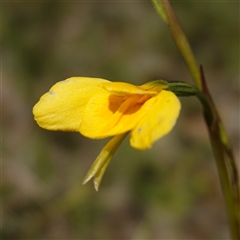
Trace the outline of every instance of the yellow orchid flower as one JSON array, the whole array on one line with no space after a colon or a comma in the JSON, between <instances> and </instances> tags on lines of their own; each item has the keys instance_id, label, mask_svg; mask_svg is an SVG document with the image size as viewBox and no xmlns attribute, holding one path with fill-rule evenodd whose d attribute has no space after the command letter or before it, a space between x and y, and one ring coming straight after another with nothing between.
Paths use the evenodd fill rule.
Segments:
<instances>
[{"instance_id":1,"label":"yellow orchid flower","mask_svg":"<svg viewBox=\"0 0 240 240\"><path fill-rule=\"evenodd\" d=\"M137 149L143 150L151 147L154 142L169 132L174 126L179 114L181 106L179 101L175 94L170 91L164 90L164 85L149 83L140 86L136 86L128 83L120 82L113 82L106 80L97 78L77 77L73 77L66 80L58 82L51 88L49 92L43 95L33 109L34 117L40 127L49 130L54 130L79 132L83 135L89 138L96 139L106 138L111 136L115 136L103 149L85 178L84 183L93 177L95 188L98 189L100 183L104 172L113 155L121 143L128 132L130 132L130 142L131 146Z\"/></svg>"}]
</instances>

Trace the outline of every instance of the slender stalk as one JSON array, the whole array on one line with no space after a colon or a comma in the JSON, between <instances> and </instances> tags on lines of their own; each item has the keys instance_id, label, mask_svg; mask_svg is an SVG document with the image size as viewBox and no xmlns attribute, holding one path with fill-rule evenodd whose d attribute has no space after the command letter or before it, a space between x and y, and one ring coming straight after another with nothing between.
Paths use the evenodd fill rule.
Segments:
<instances>
[{"instance_id":1,"label":"slender stalk","mask_svg":"<svg viewBox=\"0 0 240 240\"><path fill-rule=\"evenodd\" d=\"M240 216L239 189L238 174L229 139L214 103L208 90L202 67L201 67L200 71L196 60L192 51L189 43L169 1L170 0L152 0L156 10L161 17L168 25L174 41L180 51L199 90L198 96L204 108L204 115L210 139L218 170L220 180L228 214L231 235L233 239L240 239Z\"/></svg>"},{"instance_id":2,"label":"slender stalk","mask_svg":"<svg viewBox=\"0 0 240 240\"><path fill-rule=\"evenodd\" d=\"M239 182L237 169L232 152L231 145L219 115L209 92L207 86L202 66L200 70L203 86L203 95L206 99L210 109L211 109L213 118L209 118L206 110L204 113L204 115L211 143L217 166L222 188L223 194L225 200L229 221L231 235L233 239L240 239L240 203L239 201L240 197L239 192Z\"/></svg>"},{"instance_id":3,"label":"slender stalk","mask_svg":"<svg viewBox=\"0 0 240 240\"><path fill-rule=\"evenodd\" d=\"M152 0L154 4L155 8L158 12L158 13L163 19L166 18L166 22L170 30L173 39L178 48L181 53L190 72L196 84L199 89L202 89L201 79L200 76L199 67L193 53L189 43L185 34L178 19L173 10L168 0Z\"/></svg>"}]
</instances>

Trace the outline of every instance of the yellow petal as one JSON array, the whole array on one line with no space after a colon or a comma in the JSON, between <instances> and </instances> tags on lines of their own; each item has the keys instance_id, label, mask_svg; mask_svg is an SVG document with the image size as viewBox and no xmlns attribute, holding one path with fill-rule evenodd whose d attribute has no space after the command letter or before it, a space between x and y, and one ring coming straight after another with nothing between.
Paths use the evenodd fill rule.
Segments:
<instances>
[{"instance_id":1,"label":"yellow petal","mask_svg":"<svg viewBox=\"0 0 240 240\"><path fill-rule=\"evenodd\" d=\"M160 91L166 88L167 87L167 83L163 80L156 80L154 81L148 82L140 86L141 88L146 90L147 91L153 91L157 93L158 93L162 92Z\"/></svg>"},{"instance_id":2,"label":"yellow petal","mask_svg":"<svg viewBox=\"0 0 240 240\"><path fill-rule=\"evenodd\" d=\"M154 142L168 133L174 126L177 119L179 115L180 109L181 107L180 102L176 96L172 92L163 90L157 96L147 101L149 102L154 100L156 100L146 113L144 117L142 118L131 132L130 141L132 147L143 150L151 147Z\"/></svg>"},{"instance_id":3,"label":"yellow petal","mask_svg":"<svg viewBox=\"0 0 240 240\"><path fill-rule=\"evenodd\" d=\"M94 182L94 186L97 192L98 190L101 182L106 169L110 162L113 156L122 142L125 138L127 134L128 133L124 133L124 134L114 136L106 145L101 151L97 158L96 159L87 173L83 181L83 184L86 184L89 180L93 178Z\"/></svg>"},{"instance_id":4,"label":"yellow petal","mask_svg":"<svg viewBox=\"0 0 240 240\"><path fill-rule=\"evenodd\" d=\"M147 97L149 98L151 96L143 95L129 95L125 97L116 96L111 94L106 90L102 89L90 99L85 109L80 126L79 131L85 136L91 138L105 138L111 136L120 134L128 131L134 128L144 114L141 110L143 104Z\"/></svg>"},{"instance_id":5,"label":"yellow petal","mask_svg":"<svg viewBox=\"0 0 240 240\"><path fill-rule=\"evenodd\" d=\"M142 88L142 86L136 86L129 83L123 82L105 82L100 85L103 87L103 88L112 94L118 96L123 96L133 94L138 94L143 95L145 94L150 95L154 95L158 94L158 92L154 90L151 90L147 89L146 91L146 87ZM145 86L144 84L143 86Z\"/></svg>"},{"instance_id":6,"label":"yellow petal","mask_svg":"<svg viewBox=\"0 0 240 240\"><path fill-rule=\"evenodd\" d=\"M43 95L33 109L34 118L41 127L50 130L73 131L79 131L79 128L84 110L90 98L97 92L101 89L100 85L104 82L108 82L107 80L95 78L73 77L66 80L58 82L51 88L49 92Z\"/></svg>"}]
</instances>

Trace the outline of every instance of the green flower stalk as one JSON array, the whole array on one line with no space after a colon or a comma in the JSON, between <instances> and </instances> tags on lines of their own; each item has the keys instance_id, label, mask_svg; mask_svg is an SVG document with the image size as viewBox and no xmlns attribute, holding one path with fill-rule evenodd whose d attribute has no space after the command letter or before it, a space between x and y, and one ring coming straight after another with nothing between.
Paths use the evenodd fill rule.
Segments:
<instances>
[{"instance_id":1,"label":"green flower stalk","mask_svg":"<svg viewBox=\"0 0 240 240\"><path fill-rule=\"evenodd\" d=\"M201 79L200 76L199 67L192 51L189 43L179 22L168 0L162 0L164 1L158 0L152 0L156 10L159 15L164 21L168 26L169 28L174 41L182 55L196 84L199 89L202 89Z\"/></svg>"},{"instance_id":2,"label":"green flower stalk","mask_svg":"<svg viewBox=\"0 0 240 240\"><path fill-rule=\"evenodd\" d=\"M202 66L199 69L199 67L192 51L189 43L169 1L167 0L152 0L154 6L158 14L169 27L172 37L184 60L199 91L196 91L196 94L200 100L203 106L203 112L209 135L218 170L226 205L229 221L231 235L233 239L240 239L240 213L239 190L238 174L229 139L214 103L208 89ZM173 91L176 86L172 85L170 88L172 87Z\"/></svg>"}]
</instances>

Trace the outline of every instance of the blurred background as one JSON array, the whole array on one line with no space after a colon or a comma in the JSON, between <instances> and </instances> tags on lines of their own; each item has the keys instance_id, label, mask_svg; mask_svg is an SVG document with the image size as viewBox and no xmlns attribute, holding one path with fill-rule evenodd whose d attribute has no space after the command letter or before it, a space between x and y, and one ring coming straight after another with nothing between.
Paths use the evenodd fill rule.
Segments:
<instances>
[{"instance_id":1,"label":"blurred background","mask_svg":"<svg viewBox=\"0 0 240 240\"><path fill-rule=\"evenodd\" d=\"M220 184L206 129L198 100L194 98L181 98L182 111L174 130L168 135L155 143L152 149L145 151L138 151L129 147L129 139L125 140L114 157L105 174L99 192L94 191L92 181L82 187L81 183L86 173L107 140L89 140L77 133L51 132L39 128L32 117L32 107L49 88L58 81L74 76L99 77L114 81L124 81L139 85L155 79L176 80L192 83L188 70L172 40L167 27L158 16L150 1L133 1L27 2L6 2L2 3L2 137L2 219L2 239L171 239L229 239L228 226ZM236 160L239 160L239 2L217 1L174 1L173 6L185 30L199 63L203 64L208 84L232 143Z\"/></svg>"}]
</instances>

